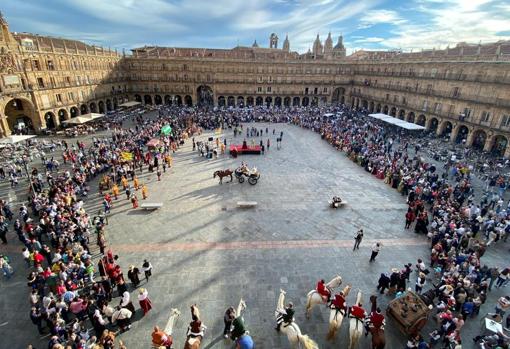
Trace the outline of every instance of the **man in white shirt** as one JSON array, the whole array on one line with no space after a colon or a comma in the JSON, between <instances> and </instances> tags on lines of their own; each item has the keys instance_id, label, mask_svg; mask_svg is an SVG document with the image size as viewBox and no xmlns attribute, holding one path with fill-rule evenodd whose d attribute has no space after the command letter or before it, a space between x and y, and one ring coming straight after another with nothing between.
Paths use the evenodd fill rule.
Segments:
<instances>
[{"instance_id":1,"label":"man in white shirt","mask_svg":"<svg viewBox=\"0 0 510 349\"><path fill-rule=\"evenodd\" d=\"M372 249L372 253L369 262L373 262L380 251L382 244L379 242L377 242L373 244Z\"/></svg>"}]
</instances>

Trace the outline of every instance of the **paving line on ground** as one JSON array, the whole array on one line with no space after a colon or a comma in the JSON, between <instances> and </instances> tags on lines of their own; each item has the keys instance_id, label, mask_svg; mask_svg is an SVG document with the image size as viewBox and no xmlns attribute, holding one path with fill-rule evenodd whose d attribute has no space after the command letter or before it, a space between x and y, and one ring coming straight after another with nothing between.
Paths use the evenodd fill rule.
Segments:
<instances>
[{"instance_id":1,"label":"paving line on ground","mask_svg":"<svg viewBox=\"0 0 510 349\"><path fill-rule=\"evenodd\" d=\"M223 242L191 242L132 244L116 244L112 247L116 253L126 252L130 253L178 251L182 252L208 250L258 250L281 249L297 249L320 248L352 248L354 240L297 240L275 241L245 241ZM362 244L366 247L376 242L381 242L383 247L394 246L392 247L405 246L423 246L431 244L427 240L405 239L365 239Z\"/></svg>"}]
</instances>

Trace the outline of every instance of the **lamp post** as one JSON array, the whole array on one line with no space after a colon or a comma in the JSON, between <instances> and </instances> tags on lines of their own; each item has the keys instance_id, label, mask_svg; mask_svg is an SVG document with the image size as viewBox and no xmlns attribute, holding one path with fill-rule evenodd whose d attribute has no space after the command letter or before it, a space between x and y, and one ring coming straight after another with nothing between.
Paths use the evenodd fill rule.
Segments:
<instances>
[{"instance_id":1,"label":"lamp post","mask_svg":"<svg viewBox=\"0 0 510 349\"><path fill-rule=\"evenodd\" d=\"M26 155L23 155L22 160L23 166L29 182L31 187L32 192L32 196L36 197L35 196L35 188L32 181L31 177L28 170L27 157Z\"/></svg>"}]
</instances>

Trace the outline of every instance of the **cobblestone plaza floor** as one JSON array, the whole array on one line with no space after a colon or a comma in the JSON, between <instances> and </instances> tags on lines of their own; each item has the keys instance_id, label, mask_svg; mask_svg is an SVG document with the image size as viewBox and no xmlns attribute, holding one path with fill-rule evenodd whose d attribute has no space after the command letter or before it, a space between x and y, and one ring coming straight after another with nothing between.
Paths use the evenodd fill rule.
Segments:
<instances>
[{"instance_id":1,"label":"cobblestone plaza floor","mask_svg":"<svg viewBox=\"0 0 510 349\"><path fill-rule=\"evenodd\" d=\"M258 348L290 348L287 338L274 330L274 311L280 287L287 291L287 300L293 301L296 308L296 320L303 332L316 340L320 348L348 348L347 321L343 323L335 343L326 342L329 312L324 306L315 308L309 321L305 317L306 295L321 277L327 280L339 274L353 289L347 303L353 304L357 288L362 291L365 304L374 292L379 274L429 256L429 244L425 237L404 230L405 198L331 147L316 134L294 126L279 124L254 124L258 129L268 127L271 147L264 155L241 156L236 159L226 156L208 160L193 153L190 140L175 154L173 167L164 174L161 181L145 170L140 180L148 184L150 202L164 202L163 208L152 212L131 209L131 203L122 195L114 204L107 228L108 243L120 257L119 262L126 276L129 264L140 265L147 258L154 266L153 276L147 284L141 283L148 291L155 308L143 319L138 305L131 330L119 336L129 348L150 348L150 334L154 325L164 326L171 308L179 308L182 313L174 332L175 348L182 348L187 326L190 320L189 305L196 303L200 309L203 323L208 327L203 347L209 349L232 348L232 343L222 338L224 310L231 305L236 306L241 296L246 302L245 322ZM13 280L0 282L0 348L23 348L31 342L38 348L46 347L47 338L40 340L35 327L30 321L25 268L20 257L20 248L11 232L9 252L13 257L16 274ZM215 170L228 168L235 169L243 160L261 171L261 178L256 186L226 179L222 186L212 177ZM485 264L503 266L509 247L502 245L489 250L482 260ZM406 338L396 329L392 320L387 318L387 348L403 348ZM464 348L473 348L471 337L479 333L481 326L479 318L469 319L463 330ZM94 184L94 192L86 206L89 213L94 215L102 206ZM327 205L333 195L339 195L349 203L343 209L333 210ZM381 241L384 247L374 263L369 263L370 247L374 241ZM492 292L480 314L492 311L494 302L505 291L497 290ZM360 227L364 229L365 237L358 251L352 252L353 236ZM284 132L282 150L276 150L276 136L272 135L272 128ZM257 208L241 209L236 207L236 201L257 201ZM369 348L370 337L362 337L359 348ZM391 298L379 295L379 302L384 308ZM413 272L410 285L414 288L415 277ZM424 333L433 328L431 320ZM232 140L232 132L226 132L226 137ZM245 133L234 141L241 143ZM205 134L198 138L205 140L211 134Z\"/></svg>"}]
</instances>

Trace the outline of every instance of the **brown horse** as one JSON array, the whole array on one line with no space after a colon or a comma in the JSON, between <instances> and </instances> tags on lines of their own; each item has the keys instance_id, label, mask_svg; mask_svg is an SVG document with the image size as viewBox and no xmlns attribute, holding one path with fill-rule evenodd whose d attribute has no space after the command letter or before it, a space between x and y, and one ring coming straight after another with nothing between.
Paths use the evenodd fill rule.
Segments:
<instances>
[{"instance_id":1,"label":"brown horse","mask_svg":"<svg viewBox=\"0 0 510 349\"><path fill-rule=\"evenodd\" d=\"M227 170L219 170L214 172L213 177L214 179L217 175L220 179L219 184L222 184L222 181L224 177L226 177L230 176L230 182L232 182L233 178L233 171L229 169L225 169Z\"/></svg>"},{"instance_id":2,"label":"brown horse","mask_svg":"<svg viewBox=\"0 0 510 349\"><path fill-rule=\"evenodd\" d=\"M196 333L194 335L191 331L191 323L190 325L184 347L184 349L200 349L201 343L205 332L206 326L201 323L200 318L200 313L198 308L196 305L192 305L191 308L192 319L198 321L200 324L200 334Z\"/></svg>"},{"instance_id":3,"label":"brown horse","mask_svg":"<svg viewBox=\"0 0 510 349\"><path fill-rule=\"evenodd\" d=\"M369 325L368 329L371 334L372 338L372 349L384 349L385 347L385 339L384 326L377 327ZM370 297L371 307L371 313L370 315L375 312L376 312L377 308L377 296L373 295Z\"/></svg>"}]
</instances>

